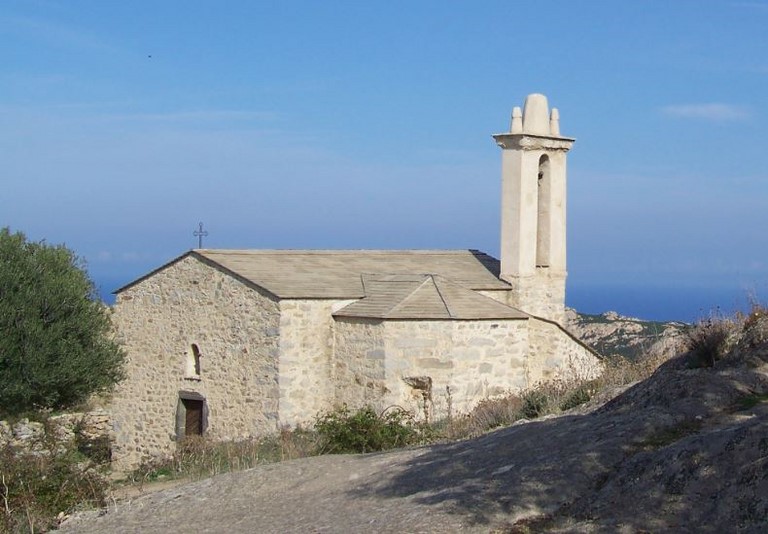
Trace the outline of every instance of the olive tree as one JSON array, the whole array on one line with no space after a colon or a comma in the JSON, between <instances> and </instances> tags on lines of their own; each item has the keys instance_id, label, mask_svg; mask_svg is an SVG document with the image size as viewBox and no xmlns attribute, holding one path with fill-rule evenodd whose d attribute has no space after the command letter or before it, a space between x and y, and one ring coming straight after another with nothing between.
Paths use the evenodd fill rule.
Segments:
<instances>
[{"instance_id":1,"label":"olive tree","mask_svg":"<svg viewBox=\"0 0 768 534\"><path fill-rule=\"evenodd\" d=\"M96 298L95 287L85 271L83 262L66 246L28 241L22 233L12 233L8 228L0 229L0 415L12 415L31 410L67 408L85 400L92 394L107 390L122 378L123 351L112 338L109 309Z\"/></svg>"}]
</instances>

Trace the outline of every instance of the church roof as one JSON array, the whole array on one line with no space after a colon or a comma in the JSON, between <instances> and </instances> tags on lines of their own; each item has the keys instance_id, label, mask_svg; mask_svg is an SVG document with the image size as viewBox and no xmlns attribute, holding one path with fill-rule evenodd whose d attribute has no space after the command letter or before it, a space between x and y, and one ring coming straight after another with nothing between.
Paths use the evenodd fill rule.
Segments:
<instances>
[{"instance_id":1,"label":"church roof","mask_svg":"<svg viewBox=\"0 0 768 534\"><path fill-rule=\"evenodd\" d=\"M363 280L364 275L374 274L393 275L437 275L473 290L509 290L510 286L498 278L499 262L487 254L473 250L394 250L390 251L374 250L222 250L200 249L190 252L218 265L280 298L361 298L366 296Z\"/></svg>"},{"instance_id":2,"label":"church roof","mask_svg":"<svg viewBox=\"0 0 768 534\"><path fill-rule=\"evenodd\" d=\"M462 286L438 275L363 275L362 279L366 296L334 313L335 317L351 317L393 319L523 319L528 317L526 314Z\"/></svg>"}]
</instances>

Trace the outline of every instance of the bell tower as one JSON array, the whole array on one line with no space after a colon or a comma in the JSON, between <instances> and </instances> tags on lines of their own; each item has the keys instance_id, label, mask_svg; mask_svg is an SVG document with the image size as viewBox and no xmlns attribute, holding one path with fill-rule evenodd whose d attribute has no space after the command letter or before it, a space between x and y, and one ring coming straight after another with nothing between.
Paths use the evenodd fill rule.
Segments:
<instances>
[{"instance_id":1,"label":"bell tower","mask_svg":"<svg viewBox=\"0 0 768 534\"><path fill-rule=\"evenodd\" d=\"M532 93L526 99L522 110L518 107L513 108L510 132L492 136L502 149L501 246L501 278L513 286L509 304L533 315L560 322L564 319L566 264L566 155L575 140L560 135L558 110L553 108L550 113L546 96Z\"/></svg>"}]
</instances>

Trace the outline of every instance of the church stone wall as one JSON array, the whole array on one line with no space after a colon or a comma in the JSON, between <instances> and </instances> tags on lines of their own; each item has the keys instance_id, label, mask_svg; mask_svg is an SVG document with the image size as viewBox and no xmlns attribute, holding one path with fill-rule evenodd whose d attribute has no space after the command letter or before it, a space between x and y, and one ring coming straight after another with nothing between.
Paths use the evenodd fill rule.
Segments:
<instances>
[{"instance_id":1,"label":"church stone wall","mask_svg":"<svg viewBox=\"0 0 768 534\"><path fill-rule=\"evenodd\" d=\"M396 404L420 416L426 413L433 419L469 412L481 399L529 388L542 381L560 378L594 379L601 371L600 362L591 351L572 337L557 324L542 319L483 321L439 321L435 320L389 321L338 318L335 327L335 365L336 405L347 404L353 409L369 404L380 410ZM429 391L424 389L424 384L431 384Z\"/></svg>"},{"instance_id":2,"label":"church stone wall","mask_svg":"<svg viewBox=\"0 0 768 534\"><path fill-rule=\"evenodd\" d=\"M383 401L387 404L397 404L418 414L424 411L423 391L408 384L405 380L426 377L431 379L428 407L432 418L437 419L469 411L482 399L524 387L526 383L526 362L528 339L526 320L458 321L425 320L421 321L386 321L385 328L387 386L390 391Z\"/></svg>"},{"instance_id":3,"label":"church stone wall","mask_svg":"<svg viewBox=\"0 0 768 534\"><path fill-rule=\"evenodd\" d=\"M332 314L339 301L320 299L280 300L280 347L279 380L280 395L279 408L281 424L293 425L311 420L317 413L330 408L333 395L333 387L331 379L331 362L333 351L333 321Z\"/></svg>"},{"instance_id":4,"label":"church stone wall","mask_svg":"<svg viewBox=\"0 0 768 534\"><path fill-rule=\"evenodd\" d=\"M337 407L346 404L352 407L361 407L369 404L379 407L388 392L386 371L385 328L383 321L377 319L337 318L334 326L335 334L335 353L333 363L334 402Z\"/></svg>"},{"instance_id":5,"label":"church stone wall","mask_svg":"<svg viewBox=\"0 0 768 534\"><path fill-rule=\"evenodd\" d=\"M602 364L599 358L583 344L579 342L558 324L536 318L532 318L529 322L530 336L530 355L528 369L529 386L545 381L556 379L582 379L586 380L597 378L602 372Z\"/></svg>"},{"instance_id":6,"label":"church stone wall","mask_svg":"<svg viewBox=\"0 0 768 534\"><path fill-rule=\"evenodd\" d=\"M177 409L180 392L190 392L204 397L207 410L207 427L204 433L216 439L232 439L262 434L276 430L278 415L278 365L279 307L273 299L192 257L186 257L118 294L113 316L119 340L127 351L127 379L118 385L112 404L115 466L119 469L133 467L144 458L171 452L175 446ZM189 366L192 343L200 349L200 374L196 377Z\"/></svg>"},{"instance_id":7,"label":"church stone wall","mask_svg":"<svg viewBox=\"0 0 768 534\"><path fill-rule=\"evenodd\" d=\"M421 320L405 321L386 320L381 322L345 319L336 320L337 385L336 403L356 408L370 403L380 411L395 404L420 415L427 413L433 420L468 411L483 398L526 387L527 320L462 321ZM431 388L425 389L425 384L431 384Z\"/></svg>"}]
</instances>

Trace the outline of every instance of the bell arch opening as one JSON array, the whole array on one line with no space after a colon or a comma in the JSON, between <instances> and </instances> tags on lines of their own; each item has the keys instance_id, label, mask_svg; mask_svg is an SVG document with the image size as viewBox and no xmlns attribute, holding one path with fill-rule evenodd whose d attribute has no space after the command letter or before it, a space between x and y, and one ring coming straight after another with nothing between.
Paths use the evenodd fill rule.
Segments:
<instances>
[{"instance_id":1,"label":"bell arch opening","mask_svg":"<svg viewBox=\"0 0 768 534\"><path fill-rule=\"evenodd\" d=\"M543 268L549 267L551 259L550 255L551 249L551 179L550 160L548 155L542 155L539 160L537 184L537 213L536 236L536 267Z\"/></svg>"}]
</instances>

